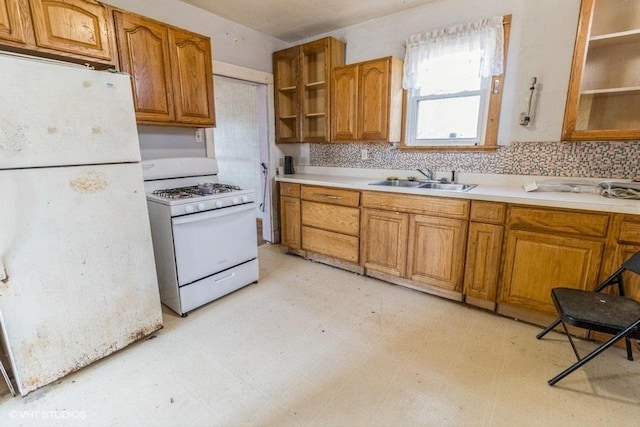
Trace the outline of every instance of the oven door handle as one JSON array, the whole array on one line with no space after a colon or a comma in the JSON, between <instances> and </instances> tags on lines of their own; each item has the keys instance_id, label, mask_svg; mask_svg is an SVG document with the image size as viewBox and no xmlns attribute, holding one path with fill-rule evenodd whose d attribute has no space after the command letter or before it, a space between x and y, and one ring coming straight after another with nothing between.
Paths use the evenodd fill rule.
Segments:
<instances>
[{"instance_id":1,"label":"oven door handle","mask_svg":"<svg viewBox=\"0 0 640 427\"><path fill-rule=\"evenodd\" d=\"M236 214L241 212L253 210L254 208L254 203L245 204L236 206L197 213L183 216L172 219L173 224L176 225L186 224L200 221L214 219Z\"/></svg>"}]
</instances>

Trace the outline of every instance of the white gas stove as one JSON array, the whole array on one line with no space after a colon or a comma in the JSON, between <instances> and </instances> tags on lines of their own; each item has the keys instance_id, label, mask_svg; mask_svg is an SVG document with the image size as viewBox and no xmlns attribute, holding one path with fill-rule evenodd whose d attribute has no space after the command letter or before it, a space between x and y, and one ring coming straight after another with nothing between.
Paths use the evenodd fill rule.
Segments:
<instances>
[{"instance_id":1,"label":"white gas stove","mask_svg":"<svg viewBox=\"0 0 640 427\"><path fill-rule=\"evenodd\" d=\"M162 302L177 313L184 316L191 310L258 280L257 240L255 194L252 189L241 189L236 185L219 183L217 160L201 158L175 158L167 159L146 160L142 162L156 263Z\"/></svg>"}]
</instances>

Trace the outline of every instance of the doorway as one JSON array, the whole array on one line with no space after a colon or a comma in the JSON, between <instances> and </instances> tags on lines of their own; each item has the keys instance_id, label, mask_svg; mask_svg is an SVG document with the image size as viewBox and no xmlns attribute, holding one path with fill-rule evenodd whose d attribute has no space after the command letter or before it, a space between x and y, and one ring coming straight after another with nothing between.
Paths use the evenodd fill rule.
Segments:
<instances>
[{"instance_id":1,"label":"doorway","mask_svg":"<svg viewBox=\"0 0 640 427\"><path fill-rule=\"evenodd\" d=\"M259 236L259 242L275 242L274 230L273 200L272 196L275 172L270 170L270 145L273 140L269 124L269 83L261 81L264 77L260 75L257 82L254 76L256 72L227 64L215 64L214 85L216 117L216 126L213 130L213 153L219 164L219 180L255 190L256 198L256 220ZM222 75L217 72L220 67L226 72Z\"/></svg>"}]
</instances>

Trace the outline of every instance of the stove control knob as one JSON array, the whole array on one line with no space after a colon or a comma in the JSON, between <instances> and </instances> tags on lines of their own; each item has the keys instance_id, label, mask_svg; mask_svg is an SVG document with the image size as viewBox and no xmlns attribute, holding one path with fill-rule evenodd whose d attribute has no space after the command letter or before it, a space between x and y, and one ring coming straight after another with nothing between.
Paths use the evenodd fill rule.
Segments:
<instances>
[{"instance_id":1,"label":"stove control knob","mask_svg":"<svg viewBox=\"0 0 640 427\"><path fill-rule=\"evenodd\" d=\"M240 198L236 197L234 197L232 202L234 203L232 204L239 204L240 202Z\"/></svg>"},{"instance_id":2,"label":"stove control knob","mask_svg":"<svg viewBox=\"0 0 640 427\"><path fill-rule=\"evenodd\" d=\"M216 207L219 208L223 207L223 202L219 200L220 201L216 201L215 204Z\"/></svg>"},{"instance_id":3,"label":"stove control knob","mask_svg":"<svg viewBox=\"0 0 640 427\"><path fill-rule=\"evenodd\" d=\"M197 207L199 211L202 211L206 209L206 207L205 203L198 203Z\"/></svg>"},{"instance_id":4,"label":"stove control knob","mask_svg":"<svg viewBox=\"0 0 640 427\"><path fill-rule=\"evenodd\" d=\"M247 196L245 195L246 196L242 196L242 199L241 197L243 203L247 203L249 200Z\"/></svg>"},{"instance_id":5,"label":"stove control knob","mask_svg":"<svg viewBox=\"0 0 640 427\"><path fill-rule=\"evenodd\" d=\"M185 206L185 212L188 213L193 213L195 211L195 207L192 205L189 205Z\"/></svg>"}]
</instances>

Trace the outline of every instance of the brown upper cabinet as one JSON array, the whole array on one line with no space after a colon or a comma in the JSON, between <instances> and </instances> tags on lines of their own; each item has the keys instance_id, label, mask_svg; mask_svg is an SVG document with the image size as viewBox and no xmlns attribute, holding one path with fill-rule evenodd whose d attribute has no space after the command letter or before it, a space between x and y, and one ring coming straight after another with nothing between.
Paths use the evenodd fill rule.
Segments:
<instances>
[{"instance_id":1,"label":"brown upper cabinet","mask_svg":"<svg viewBox=\"0 0 640 427\"><path fill-rule=\"evenodd\" d=\"M148 124L193 127L210 127L215 125L213 94L212 56L209 38L164 24L138 15L117 11L115 15L118 51L121 69L131 75L136 118L139 124Z\"/></svg>"},{"instance_id":2,"label":"brown upper cabinet","mask_svg":"<svg viewBox=\"0 0 640 427\"><path fill-rule=\"evenodd\" d=\"M331 71L333 67L344 64L345 47L344 43L331 37L318 40L275 52L273 56L273 63L275 86L276 131L276 141L280 143L295 142L324 142L329 141L330 135L331 101L330 97L332 84L331 77Z\"/></svg>"},{"instance_id":3,"label":"brown upper cabinet","mask_svg":"<svg viewBox=\"0 0 640 427\"><path fill-rule=\"evenodd\" d=\"M401 87L402 69L402 61L392 57L387 57L334 68L332 76L333 82L332 94L331 141L375 141L398 142L401 138L403 92Z\"/></svg>"},{"instance_id":4,"label":"brown upper cabinet","mask_svg":"<svg viewBox=\"0 0 640 427\"><path fill-rule=\"evenodd\" d=\"M582 2L563 129L563 140L636 140L640 138L640 75L637 71L637 64L640 57L640 1L600 0L583 0Z\"/></svg>"},{"instance_id":5,"label":"brown upper cabinet","mask_svg":"<svg viewBox=\"0 0 640 427\"><path fill-rule=\"evenodd\" d=\"M92 0L0 0L0 46L4 49L40 56L52 57L80 63L89 63L99 68L107 68L116 64L113 24L111 8Z\"/></svg>"}]
</instances>

